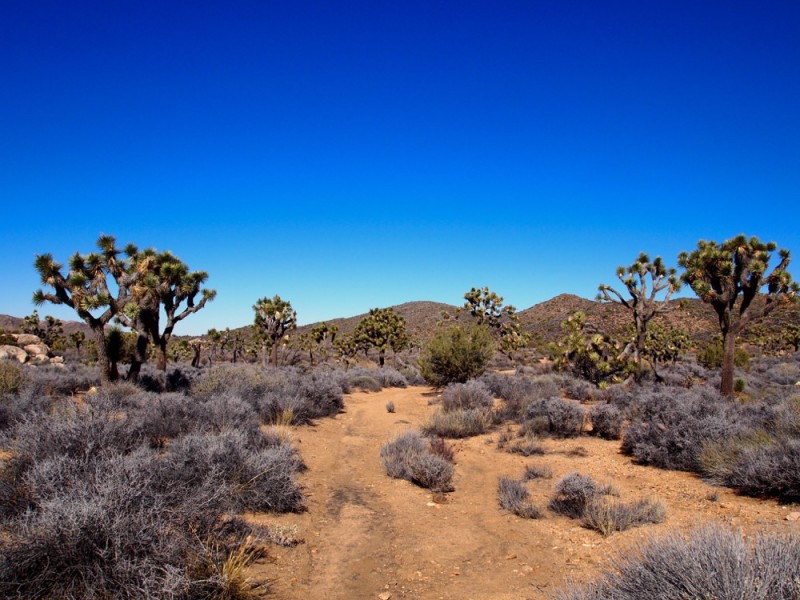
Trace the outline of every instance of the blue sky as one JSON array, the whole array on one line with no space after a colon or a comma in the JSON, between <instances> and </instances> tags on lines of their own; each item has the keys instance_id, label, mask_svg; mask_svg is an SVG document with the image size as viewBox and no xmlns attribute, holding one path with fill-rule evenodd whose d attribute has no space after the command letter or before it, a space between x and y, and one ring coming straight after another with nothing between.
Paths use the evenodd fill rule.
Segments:
<instances>
[{"instance_id":1,"label":"blue sky","mask_svg":"<svg viewBox=\"0 0 800 600\"><path fill-rule=\"evenodd\" d=\"M119 241L172 250L192 268L208 271L219 298L178 326L178 335L250 323L257 298L277 294L292 301L303 324L414 300L432 300L458 304L469 287L488 285L520 309L565 292L593 298L598 284L614 282L614 270L644 250L675 266L678 251L692 249L699 239L725 239L741 232L766 238L800 254L798 207L800 162L800 3L719 1L411 2L183 2L77 1L4 2L0 27L0 267L5 282L0 293L0 313L21 316L32 312L31 293L40 285L32 264L36 253L50 252L64 262L73 251L89 252L100 232L116 235ZM45 306L39 312L74 319L69 310Z\"/></svg>"}]
</instances>

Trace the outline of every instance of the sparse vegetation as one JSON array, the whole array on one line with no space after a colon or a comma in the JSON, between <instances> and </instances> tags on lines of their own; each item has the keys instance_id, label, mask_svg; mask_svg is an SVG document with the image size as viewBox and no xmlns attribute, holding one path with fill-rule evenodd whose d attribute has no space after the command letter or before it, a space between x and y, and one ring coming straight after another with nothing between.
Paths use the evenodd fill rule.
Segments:
<instances>
[{"instance_id":1,"label":"sparse vegetation","mask_svg":"<svg viewBox=\"0 0 800 600\"><path fill-rule=\"evenodd\" d=\"M498 481L498 498L501 508L523 518L536 519L543 517L542 511L530 501L530 495L523 482L505 477L500 477Z\"/></svg>"},{"instance_id":2,"label":"sparse vegetation","mask_svg":"<svg viewBox=\"0 0 800 600\"><path fill-rule=\"evenodd\" d=\"M800 574L800 538L795 534L781 534L762 532L746 537L739 531L734 531L715 526L705 526L686 534L674 533L659 539L645 542L627 556L618 557L596 582L576 589L561 591L554 596L558 600L594 600L602 598L613 598L617 600L639 600L643 598L746 598L754 600L792 600L797 597Z\"/></svg>"},{"instance_id":3,"label":"sparse vegetation","mask_svg":"<svg viewBox=\"0 0 800 600\"><path fill-rule=\"evenodd\" d=\"M417 433L413 431L407 431L385 445L381 449L381 458L388 475L393 478L407 480L434 491L442 492L453 491L451 482L454 472L454 464L440 453L432 451L430 445Z\"/></svg>"}]
</instances>

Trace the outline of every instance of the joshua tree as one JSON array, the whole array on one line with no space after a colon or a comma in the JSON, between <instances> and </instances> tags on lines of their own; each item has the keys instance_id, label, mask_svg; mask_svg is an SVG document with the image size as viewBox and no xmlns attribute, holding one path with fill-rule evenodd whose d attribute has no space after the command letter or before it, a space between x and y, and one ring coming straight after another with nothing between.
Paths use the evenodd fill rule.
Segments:
<instances>
[{"instance_id":1,"label":"joshua tree","mask_svg":"<svg viewBox=\"0 0 800 600\"><path fill-rule=\"evenodd\" d=\"M797 352L800 348L800 325L794 324L787 324L781 332L781 338L785 343L793 348L794 352Z\"/></svg>"},{"instance_id":2,"label":"joshua tree","mask_svg":"<svg viewBox=\"0 0 800 600\"><path fill-rule=\"evenodd\" d=\"M711 305L718 316L724 349L720 390L723 395L733 396L735 344L736 338L754 318L765 317L782 303L795 299L799 288L787 270L790 260L790 252L784 249L779 251L780 263L767 275L771 253L778 246L773 242L763 243L756 236L749 239L744 235L740 235L721 243L700 240L698 248L690 253L682 252L679 256L679 265L685 269L682 278L694 291L701 300ZM764 297L762 302L754 302L760 296Z\"/></svg>"},{"instance_id":3,"label":"joshua tree","mask_svg":"<svg viewBox=\"0 0 800 600\"><path fill-rule=\"evenodd\" d=\"M674 268L667 269L663 263L661 257L657 257L651 262L647 254L641 252L639 256L628 268L621 266L617 267L617 276L626 289L631 298L625 298L620 292L608 285L600 284L597 300L605 302L613 302L622 306L630 312L634 323L635 339L626 354L632 351L633 357L640 371L647 341L647 329L650 322L657 314L665 312L670 308L668 302L673 294L681 288ZM656 296L665 291L663 299L659 300Z\"/></svg>"},{"instance_id":4,"label":"joshua tree","mask_svg":"<svg viewBox=\"0 0 800 600\"><path fill-rule=\"evenodd\" d=\"M74 309L82 320L91 328L101 368L101 376L104 381L115 380L116 374L112 371L106 348L105 327L115 315L119 315L131 300L130 286L135 282L137 276L128 271L128 262L120 257L121 252L116 246L116 241L113 236L101 235L97 241L99 251L83 255L76 253L69 259L69 271L63 275L63 266L55 261L51 254L37 255L34 264L43 285L50 287L52 291L37 290L32 299L37 306L47 302L66 305ZM116 293L112 293L109 287L109 278L115 283Z\"/></svg>"},{"instance_id":5,"label":"joshua tree","mask_svg":"<svg viewBox=\"0 0 800 600\"><path fill-rule=\"evenodd\" d=\"M134 246L129 246L125 251L131 258L130 272L137 274L137 283L130 289L134 301L119 316L120 321L138 333L134 363L131 367L131 373L139 371L134 367L144 361L148 336L156 348L158 370L166 371L167 361L167 346L177 323L200 310L216 296L216 291L202 288L209 275L202 271L190 271L187 265L169 251L159 253L153 249L139 250ZM166 323L162 332L160 328L161 306L166 317Z\"/></svg>"},{"instance_id":6,"label":"joshua tree","mask_svg":"<svg viewBox=\"0 0 800 600\"><path fill-rule=\"evenodd\" d=\"M410 341L406 331L405 319L399 315L391 308L375 308L370 310L369 314L360 321L353 332L353 339L359 348L366 351L370 348L375 348L379 355L379 363L382 368L385 363L385 354L387 349L391 349L395 354L408 346Z\"/></svg>"},{"instance_id":7,"label":"joshua tree","mask_svg":"<svg viewBox=\"0 0 800 600\"><path fill-rule=\"evenodd\" d=\"M556 368L560 370L571 370L575 375L586 379L599 387L618 380L623 376L627 375L629 364L622 355L621 346L609 337L598 332L586 324L586 314L579 310L560 323L564 336L560 342L550 344L549 350Z\"/></svg>"},{"instance_id":8,"label":"joshua tree","mask_svg":"<svg viewBox=\"0 0 800 600\"><path fill-rule=\"evenodd\" d=\"M322 322L311 329L309 337L311 342L319 348L321 353L326 353L325 344L327 342L334 344L338 330L338 326L326 322ZM307 348L308 350L312 365L313 365L313 346Z\"/></svg>"},{"instance_id":9,"label":"joshua tree","mask_svg":"<svg viewBox=\"0 0 800 600\"><path fill-rule=\"evenodd\" d=\"M211 366L213 361L216 359L216 354L221 345L223 337L222 333L215 328L212 328L207 331L207 336L209 344L209 359L208 357L209 366Z\"/></svg>"},{"instance_id":10,"label":"joshua tree","mask_svg":"<svg viewBox=\"0 0 800 600\"><path fill-rule=\"evenodd\" d=\"M78 353L80 354L81 348L85 340L85 334L81 331L77 331L70 334L70 339L74 345Z\"/></svg>"},{"instance_id":11,"label":"joshua tree","mask_svg":"<svg viewBox=\"0 0 800 600\"><path fill-rule=\"evenodd\" d=\"M353 335L352 335L338 337L333 343L338 359L345 364L345 369L348 369L351 361L359 351L359 346L356 342Z\"/></svg>"},{"instance_id":12,"label":"joshua tree","mask_svg":"<svg viewBox=\"0 0 800 600\"><path fill-rule=\"evenodd\" d=\"M530 342L530 337L527 332L523 331L514 306L503 304L503 297L491 291L488 287L478 288L474 287L464 294L465 304L458 311L467 311L479 326L485 326L497 341L499 349L511 359L514 352L527 347Z\"/></svg>"},{"instance_id":13,"label":"joshua tree","mask_svg":"<svg viewBox=\"0 0 800 600\"><path fill-rule=\"evenodd\" d=\"M253 307L255 314L255 327L265 346L264 361L266 366L266 349L270 348L270 362L272 366L278 366L278 346L288 331L295 329L297 313L293 310L290 302L283 300L277 295L272 298L266 297L259 299Z\"/></svg>"}]
</instances>

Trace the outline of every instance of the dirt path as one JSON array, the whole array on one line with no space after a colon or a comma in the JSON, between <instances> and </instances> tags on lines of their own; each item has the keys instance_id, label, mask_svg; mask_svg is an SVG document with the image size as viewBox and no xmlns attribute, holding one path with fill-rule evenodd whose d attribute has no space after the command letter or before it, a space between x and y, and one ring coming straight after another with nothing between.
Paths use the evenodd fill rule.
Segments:
<instances>
[{"instance_id":1,"label":"dirt path","mask_svg":"<svg viewBox=\"0 0 800 600\"><path fill-rule=\"evenodd\" d=\"M305 543L295 547L273 549L274 560L253 567L253 578L271 580L273 597L289 600L382 599L392 598L482 600L543 599L567 580L590 580L612 551L674 528L684 529L706 521L720 521L742 527L800 528L800 523L786 521L786 515L797 508L742 497L705 484L694 476L633 465L630 459L618 453L619 443L586 438L545 441L546 456L525 458L496 449L497 432L454 443L457 450L455 488L442 503L434 502L430 492L404 481L392 480L385 474L379 456L381 446L401 431L419 427L433 408L427 404L432 395L430 388L413 387L347 395L345 412L332 419L321 419L316 425L292 429L292 436L309 468L302 478L309 500L309 511L299 515L256 515L258 521L296 525ZM651 495L666 502L668 517L664 524L630 530L606 538L548 510L543 520L525 520L500 510L496 498L497 477L503 475L519 477L527 464L547 465L553 470L554 479L533 481L527 485L535 502L544 509L558 479L573 470L618 487L624 501ZM397 411L389 414L385 407L391 399ZM713 491L719 496L715 501L708 498ZM574 455L577 447L585 456Z\"/></svg>"}]
</instances>

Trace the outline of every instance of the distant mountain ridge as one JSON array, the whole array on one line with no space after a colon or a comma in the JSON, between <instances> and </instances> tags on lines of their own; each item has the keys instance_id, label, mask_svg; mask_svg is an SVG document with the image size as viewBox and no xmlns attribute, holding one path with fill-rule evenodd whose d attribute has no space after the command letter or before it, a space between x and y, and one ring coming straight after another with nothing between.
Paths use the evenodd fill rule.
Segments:
<instances>
[{"instance_id":1,"label":"distant mountain ridge","mask_svg":"<svg viewBox=\"0 0 800 600\"><path fill-rule=\"evenodd\" d=\"M631 316L625 308L615 303L604 303L570 294L561 294L550 299L517 312L524 330L532 334L535 340L541 342L555 341L561 337L561 322L577 310L583 311L587 316L587 323L608 334L618 334L631 325ZM684 298L670 301L672 310L655 318L656 322L685 330L697 341L706 341L719 332L718 317L711 307L696 298ZM454 314L459 306L431 301L412 301L389 307L405 318L409 335L422 343L434 334L444 312ZM777 328L787 323L800 324L800 305L779 307L762 324L768 328ZM350 334L358 323L367 313L331 319L325 322L337 325L340 335ZM0 327L8 331L16 331L23 319L7 315L0 315ZM66 335L75 331L83 331L88 334L90 329L84 323L75 321L62 321ZM318 322L298 327L293 337L311 330ZM235 329L247 333L253 327L249 325ZM177 335L176 338L191 338L199 336Z\"/></svg>"}]
</instances>

